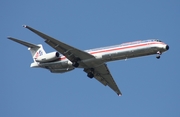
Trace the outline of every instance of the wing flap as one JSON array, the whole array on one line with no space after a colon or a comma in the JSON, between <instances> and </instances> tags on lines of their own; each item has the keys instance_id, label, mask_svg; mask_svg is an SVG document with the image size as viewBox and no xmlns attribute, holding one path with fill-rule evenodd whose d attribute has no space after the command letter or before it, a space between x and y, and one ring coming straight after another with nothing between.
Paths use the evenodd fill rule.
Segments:
<instances>
[{"instance_id":1,"label":"wing flap","mask_svg":"<svg viewBox=\"0 0 180 117\"><path fill-rule=\"evenodd\" d=\"M107 84L108 84L106 80L104 80L104 78L98 75L96 75L95 78L97 80L105 86L107 86Z\"/></svg>"}]
</instances>

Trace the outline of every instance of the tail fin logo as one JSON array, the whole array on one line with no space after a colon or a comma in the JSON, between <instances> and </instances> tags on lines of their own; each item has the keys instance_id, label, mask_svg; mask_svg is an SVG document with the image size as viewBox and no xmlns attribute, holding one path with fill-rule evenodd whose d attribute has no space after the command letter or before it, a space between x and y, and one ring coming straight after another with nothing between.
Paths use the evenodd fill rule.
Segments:
<instances>
[{"instance_id":1,"label":"tail fin logo","mask_svg":"<svg viewBox=\"0 0 180 117\"><path fill-rule=\"evenodd\" d=\"M38 57L43 55L43 51L40 50L36 52L35 58L39 58Z\"/></svg>"}]
</instances>

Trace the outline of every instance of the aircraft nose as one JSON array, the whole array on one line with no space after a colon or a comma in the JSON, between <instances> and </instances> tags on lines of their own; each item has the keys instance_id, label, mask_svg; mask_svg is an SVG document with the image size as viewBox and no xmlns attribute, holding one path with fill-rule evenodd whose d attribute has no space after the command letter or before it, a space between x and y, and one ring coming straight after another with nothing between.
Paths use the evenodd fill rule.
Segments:
<instances>
[{"instance_id":1,"label":"aircraft nose","mask_svg":"<svg viewBox=\"0 0 180 117\"><path fill-rule=\"evenodd\" d=\"M169 50L169 46L167 44L166 46L166 50Z\"/></svg>"}]
</instances>

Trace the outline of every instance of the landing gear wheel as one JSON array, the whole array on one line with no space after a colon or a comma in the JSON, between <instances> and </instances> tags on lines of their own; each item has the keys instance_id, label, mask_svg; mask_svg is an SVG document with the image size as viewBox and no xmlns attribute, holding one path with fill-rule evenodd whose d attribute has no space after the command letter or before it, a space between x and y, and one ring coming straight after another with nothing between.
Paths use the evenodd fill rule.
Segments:
<instances>
[{"instance_id":1,"label":"landing gear wheel","mask_svg":"<svg viewBox=\"0 0 180 117\"><path fill-rule=\"evenodd\" d=\"M156 56L157 59L161 59L160 58L159 54L158 56Z\"/></svg>"},{"instance_id":2,"label":"landing gear wheel","mask_svg":"<svg viewBox=\"0 0 180 117\"><path fill-rule=\"evenodd\" d=\"M79 63L78 62L74 62L73 61L72 66L77 67L79 66Z\"/></svg>"},{"instance_id":3,"label":"landing gear wheel","mask_svg":"<svg viewBox=\"0 0 180 117\"><path fill-rule=\"evenodd\" d=\"M88 77L92 79L94 76L94 74L90 72L87 74Z\"/></svg>"},{"instance_id":4,"label":"landing gear wheel","mask_svg":"<svg viewBox=\"0 0 180 117\"><path fill-rule=\"evenodd\" d=\"M72 66L77 67L79 66L79 63L78 62L82 59L78 58L75 58L72 64Z\"/></svg>"},{"instance_id":5,"label":"landing gear wheel","mask_svg":"<svg viewBox=\"0 0 180 117\"><path fill-rule=\"evenodd\" d=\"M156 53L159 54L155 57L158 59L160 59L160 55L163 54L159 51Z\"/></svg>"}]
</instances>

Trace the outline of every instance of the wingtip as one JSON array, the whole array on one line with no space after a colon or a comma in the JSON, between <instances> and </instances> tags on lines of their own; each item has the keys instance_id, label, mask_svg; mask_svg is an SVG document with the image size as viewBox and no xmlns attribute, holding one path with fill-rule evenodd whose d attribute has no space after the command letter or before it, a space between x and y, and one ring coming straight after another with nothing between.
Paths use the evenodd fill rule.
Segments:
<instances>
[{"instance_id":1,"label":"wingtip","mask_svg":"<svg viewBox=\"0 0 180 117\"><path fill-rule=\"evenodd\" d=\"M26 25L21 25L25 28L28 26Z\"/></svg>"},{"instance_id":2,"label":"wingtip","mask_svg":"<svg viewBox=\"0 0 180 117\"><path fill-rule=\"evenodd\" d=\"M7 36L7 39L11 39L11 37L9 36Z\"/></svg>"},{"instance_id":3,"label":"wingtip","mask_svg":"<svg viewBox=\"0 0 180 117\"><path fill-rule=\"evenodd\" d=\"M118 96L122 96L122 94L118 94Z\"/></svg>"},{"instance_id":4,"label":"wingtip","mask_svg":"<svg viewBox=\"0 0 180 117\"><path fill-rule=\"evenodd\" d=\"M9 36L6 38L13 41L18 40L12 37Z\"/></svg>"},{"instance_id":5,"label":"wingtip","mask_svg":"<svg viewBox=\"0 0 180 117\"><path fill-rule=\"evenodd\" d=\"M9 36L8 35L7 39L13 40L13 37Z\"/></svg>"}]
</instances>

